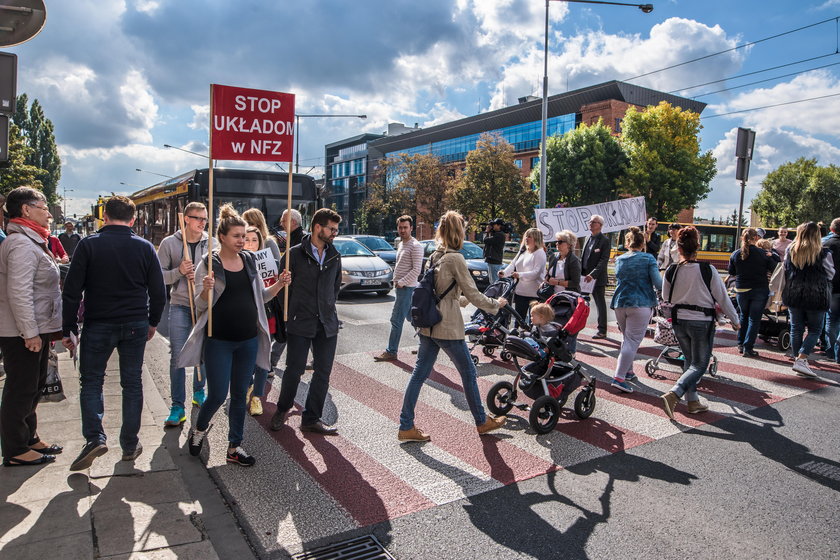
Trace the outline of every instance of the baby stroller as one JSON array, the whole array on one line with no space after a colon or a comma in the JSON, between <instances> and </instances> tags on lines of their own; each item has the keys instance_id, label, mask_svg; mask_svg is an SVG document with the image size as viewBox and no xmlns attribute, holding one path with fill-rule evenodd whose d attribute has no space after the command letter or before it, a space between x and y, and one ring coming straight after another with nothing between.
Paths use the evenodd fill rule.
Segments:
<instances>
[{"instance_id":1,"label":"baby stroller","mask_svg":"<svg viewBox=\"0 0 840 560\"><path fill-rule=\"evenodd\" d=\"M788 308L782 304L780 294L778 298L771 292L768 302L762 313L762 317L759 326L759 331L758 336L765 342L770 343L771 339L775 339L775 343L779 349L786 352L791 348L791 338Z\"/></svg>"},{"instance_id":2,"label":"baby stroller","mask_svg":"<svg viewBox=\"0 0 840 560\"><path fill-rule=\"evenodd\" d=\"M581 364L574 359L569 349L569 342L585 325L588 314L588 306L583 298L578 296L571 314L562 328L559 323L552 323L553 329L533 329L528 337L509 335L504 342L504 350L509 352L516 367L517 372L513 382L500 381L491 388L486 398L488 410L497 415L505 415L514 407L529 412L529 423L532 429L539 434L549 433L554 429L559 419L561 409L575 389L582 387L574 402L574 410L579 419L587 419L593 412L596 404L595 389L596 381L582 370ZM531 405L517 402L519 390L535 402ZM568 300L566 296L557 299L565 314ZM520 359L531 363L520 365Z\"/></svg>"},{"instance_id":3,"label":"baby stroller","mask_svg":"<svg viewBox=\"0 0 840 560\"><path fill-rule=\"evenodd\" d=\"M655 342L664 346L656 358L648 360L645 365L645 372L651 377L660 367L661 361L682 368L684 361L684 357L680 349L679 344L673 329L672 320L664 317L661 307L657 307L654 317L652 319L655 325L653 339ZM712 354L707 371L712 377L717 377L718 363L716 357Z\"/></svg>"},{"instance_id":4,"label":"baby stroller","mask_svg":"<svg viewBox=\"0 0 840 560\"><path fill-rule=\"evenodd\" d=\"M511 332L509 325L512 318L514 322L514 328L527 329L527 322L509 305L500 309L496 315L492 315L478 308L471 317L470 322L465 325L465 334L471 344L469 348L473 362L477 365L479 361L478 357L471 353L476 346L482 346L483 353L487 356L493 356L496 349L501 348L506 338ZM488 286L484 293L487 297L495 299L502 297L510 301L517 282L511 278L502 278ZM501 359L505 361L511 361L512 355L504 349L500 354Z\"/></svg>"}]
</instances>

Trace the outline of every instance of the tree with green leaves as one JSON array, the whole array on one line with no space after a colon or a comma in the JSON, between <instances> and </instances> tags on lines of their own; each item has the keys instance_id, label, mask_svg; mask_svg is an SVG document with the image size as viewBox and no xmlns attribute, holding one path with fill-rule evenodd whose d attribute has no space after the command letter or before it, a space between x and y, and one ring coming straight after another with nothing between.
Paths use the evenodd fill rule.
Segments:
<instances>
[{"instance_id":1,"label":"tree with green leaves","mask_svg":"<svg viewBox=\"0 0 840 560\"><path fill-rule=\"evenodd\" d=\"M9 166L0 169L0 195L5 195L10 191L21 186L30 186L41 189L42 185L39 178L43 170L26 163L27 157L32 149L27 145L17 126L11 122L9 136Z\"/></svg>"},{"instance_id":2,"label":"tree with green leaves","mask_svg":"<svg viewBox=\"0 0 840 560\"><path fill-rule=\"evenodd\" d=\"M559 203L568 206L579 206L604 202L618 198L617 180L624 175L628 160L618 140L611 134L611 130L600 121L590 126L582 124L577 128L565 134L548 138L546 146L547 168L546 202L548 207L552 207ZM532 184L539 184L540 170L538 166L532 170L531 179Z\"/></svg>"},{"instance_id":3,"label":"tree with green leaves","mask_svg":"<svg viewBox=\"0 0 840 560\"><path fill-rule=\"evenodd\" d=\"M51 205L59 201L57 190L61 174L61 162L55 139L53 123L46 117L42 107L36 98L28 108L28 97L25 93L18 96L16 104L16 111L12 119L19 128L26 144L30 149L27 154L25 163L41 170L38 175L44 193Z\"/></svg>"},{"instance_id":4,"label":"tree with green leaves","mask_svg":"<svg viewBox=\"0 0 840 560\"><path fill-rule=\"evenodd\" d=\"M621 193L630 196L646 196L647 214L663 221L674 220L681 210L694 207L711 192L710 183L716 173L716 161L711 152L701 152L699 133L701 129L699 114L673 106L664 101L643 111L638 111L631 105L622 121L621 144L629 159L628 173L616 180Z\"/></svg>"},{"instance_id":5,"label":"tree with green leaves","mask_svg":"<svg viewBox=\"0 0 840 560\"><path fill-rule=\"evenodd\" d=\"M823 221L827 223L840 215L840 168L834 165L823 167L819 166L815 158L800 158L795 161L785 163L769 173L762 182L762 188L752 202L751 207L760 217L762 223L767 227L793 226L808 221Z\"/></svg>"},{"instance_id":6,"label":"tree with green leaves","mask_svg":"<svg viewBox=\"0 0 840 560\"><path fill-rule=\"evenodd\" d=\"M499 218L512 222L520 232L532 226L534 221L534 208L538 201L538 193L531 188L530 184L521 174L520 169L516 166L513 146L497 133L484 133L478 139L475 150L470 151L466 157L466 166L463 172L458 175L452 194L452 205L468 218L470 224L476 228L479 223Z\"/></svg>"}]
</instances>

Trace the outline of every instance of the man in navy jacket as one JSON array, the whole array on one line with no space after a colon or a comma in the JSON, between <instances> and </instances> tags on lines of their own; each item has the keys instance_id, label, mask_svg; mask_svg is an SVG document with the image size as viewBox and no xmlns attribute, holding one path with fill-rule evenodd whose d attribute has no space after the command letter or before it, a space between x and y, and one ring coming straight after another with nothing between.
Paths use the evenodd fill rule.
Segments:
<instances>
[{"instance_id":1,"label":"man in navy jacket","mask_svg":"<svg viewBox=\"0 0 840 560\"><path fill-rule=\"evenodd\" d=\"M142 368L146 342L153 337L166 301L165 288L159 261L153 245L130 230L135 220L135 206L131 200L122 196L113 196L106 202L104 210L105 227L78 243L63 289L63 344L72 351L75 346L70 334L78 332L77 313L84 295L84 327L81 340L79 369L81 386L80 397L82 429L86 444L69 470L77 471L87 469L95 458L107 452L106 437L102 425L104 410L102 389L108 361L115 348L119 354L120 380L122 387L122 424L120 440L124 461L134 460L142 450L138 437L143 403Z\"/></svg>"}]
</instances>

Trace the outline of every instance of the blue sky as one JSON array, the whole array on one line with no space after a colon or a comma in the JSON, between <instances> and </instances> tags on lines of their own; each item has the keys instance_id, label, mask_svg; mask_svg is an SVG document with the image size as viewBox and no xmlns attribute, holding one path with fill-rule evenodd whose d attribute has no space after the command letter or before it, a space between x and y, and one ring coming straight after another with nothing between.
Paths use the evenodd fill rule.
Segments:
<instances>
[{"instance_id":1,"label":"blue sky","mask_svg":"<svg viewBox=\"0 0 840 560\"><path fill-rule=\"evenodd\" d=\"M298 113L368 114L368 119L303 119L300 137L301 170L322 174L324 144L363 132L383 132L390 121L428 126L516 103L518 97L541 92L544 3L540 0L302 0L294 2L203 0L47 0L48 18L44 31L27 43L6 49L19 55L18 92L40 100L54 123L63 163L61 186L69 189L68 213L86 213L98 193L133 191L158 181L156 176L137 169L171 176L207 163L197 157L162 147L166 143L206 153L209 83L216 83L296 93ZM698 216L721 216L738 206L738 185L734 178L734 139L739 125L757 130L756 149L746 199L754 197L765 174L784 162L803 156L818 158L821 164L840 163L840 96L709 119L712 115L840 93L840 65L804 72L815 67L839 63L837 21L833 21L708 59L632 80L638 84L690 97L770 78L774 80L699 97L710 105L703 113L702 147L717 156L719 172L710 195L697 209ZM634 8L551 2L549 94L617 79L626 79L753 41L840 16L840 0L658 0L651 15ZM735 76L821 56L816 60L739 78ZM690 87L726 78L707 87Z\"/></svg>"}]
</instances>

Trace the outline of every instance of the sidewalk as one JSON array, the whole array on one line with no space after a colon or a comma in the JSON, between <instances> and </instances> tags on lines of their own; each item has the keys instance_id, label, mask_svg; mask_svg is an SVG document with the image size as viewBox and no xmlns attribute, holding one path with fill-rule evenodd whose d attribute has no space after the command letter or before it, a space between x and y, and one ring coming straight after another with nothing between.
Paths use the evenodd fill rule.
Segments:
<instances>
[{"instance_id":1,"label":"sidewalk","mask_svg":"<svg viewBox=\"0 0 840 560\"><path fill-rule=\"evenodd\" d=\"M28 559L153 558L216 559L227 554L217 553L209 536L208 525L230 529L230 515L209 480L203 467L185 472L179 467L179 456L188 454L180 447L187 430L162 430L162 424L168 410L145 366L143 375L144 401L140 435L143 452L134 462L122 462L118 439L121 422L121 392L116 353L109 364L104 388L105 408L104 426L109 439L109 453L97 459L88 471L74 473L67 470L85 443L81 434L78 373L66 351L59 354L59 367L66 397L64 401L40 403L38 407L39 434L46 442L62 445L64 450L55 463L41 467L3 467L0 471L0 497L4 503L0 520L0 558ZM240 553L245 541L237 534Z\"/></svg>"}]
</instances>

